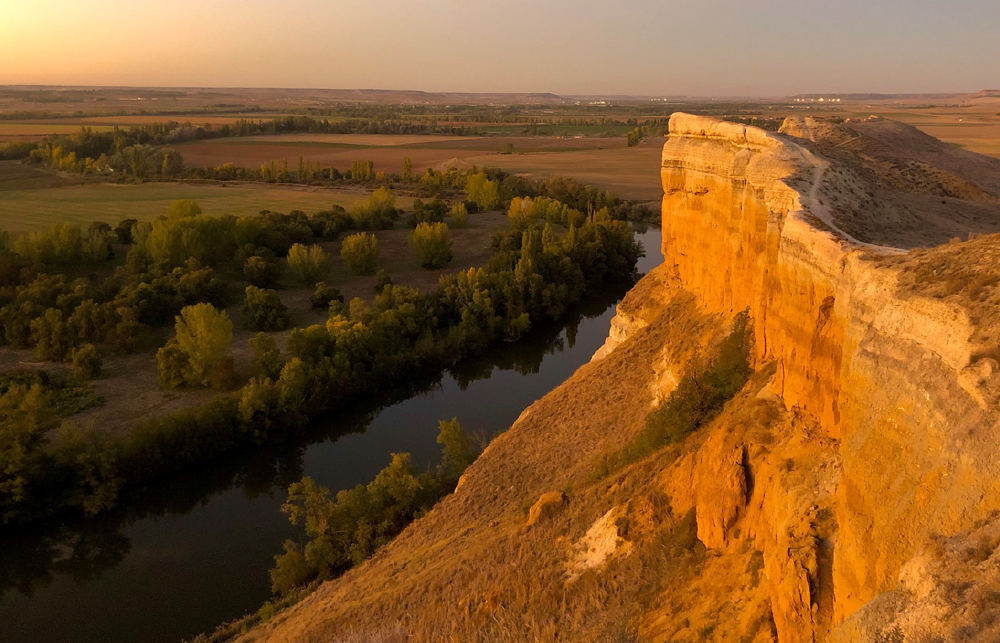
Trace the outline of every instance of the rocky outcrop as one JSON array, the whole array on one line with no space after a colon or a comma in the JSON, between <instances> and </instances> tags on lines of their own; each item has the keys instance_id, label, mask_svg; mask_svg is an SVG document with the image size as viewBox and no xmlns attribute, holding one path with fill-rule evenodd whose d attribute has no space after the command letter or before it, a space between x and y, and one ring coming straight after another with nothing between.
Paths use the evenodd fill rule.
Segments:
<instances>
[{"instance_id":1,"label":"rocky outcrop","mask_svg":"<svg viewBox=\"0 0 1000 643\"><path fill-rule=\"evenodd\" d=\"M663 253L678 278L709 311L731 314L747 308L755 323L756 363L776 362L776 390L786 406L810 417L827 437L838 440L839 472L835 508L838 530L833 555L834 622L846 618L877 595L898 585L902 567L926 548L933 534L959 534L1000 506L1000 479L993 454L997 446L997 407L987 382L967 376L973 365L969 339L973 331L963 306L897 291L897 270L880 264L883 258L900 254L895 248L874 246L842 231L823 196L837 189L837 176L856 176L808 148L806 140L684 114L674 114L663 153ZM723 501L721 517L705 528L706 545L723 546L717 527L729 514ZM780 595L795 604L806 589L792 573ZM807 560L783 560L770 567L780 576L784 566L815 567ZM791 631L780 624L779 609L774 611L779 633Z\"/></svg>"}]
</instances>

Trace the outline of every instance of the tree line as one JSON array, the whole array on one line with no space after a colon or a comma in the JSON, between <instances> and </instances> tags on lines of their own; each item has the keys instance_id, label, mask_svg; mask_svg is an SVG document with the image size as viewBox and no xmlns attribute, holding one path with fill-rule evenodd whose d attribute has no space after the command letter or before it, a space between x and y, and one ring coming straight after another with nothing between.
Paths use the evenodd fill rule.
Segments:
<instances>
[{"instance_id":1,"label":"tree line","mask_svg":"<svg viewBox=\"0 0 1000 643\"><path fill-rule=\"evenodd\" d=\"M501 206L505 191L521 185L531 194L560 193L588 210L553 205L551 197L525 196L510 217L510 229L495 236L489 264L442 278L438 288L425 294L381 278L375 300L345 302L334 287L316 283L314 305L331 309L326 323L292 331L283 353L265 339L255 340L254 377L236 391L223 393L204 406L149 420L125 438L110 440L95 433L80 434L55 446L46 442L62 416L46 411L55 392L44 383L17 383L0 392L0 405L9 410L0 431L0 482L21 490L0 499L2 522L16 522L66 506L93 513L115 505L118 491L242 445L258 444L300 427L318 414L421 372L435 372L494 343L519 339L535 325L558 319L588 291L608 281L629 278L640 251L627 224L614 219L608 205L594 211L595 203L614 203L613 197L568 182L526 183L494 171L448 174L448 180L471 187L463 207ZM0 343L33 349L42 360L70 360L82 378L100 371L100 353L134 351L150 344L153 329L174 320L174 337L157 356L162 380L167 386L233 386L224 342L213 344L207 321L233 300L232 267L243 267L245 316L263 330L284 327L288 322L267 286L284 269L300 271L306 283L320 273L309 272L309 247L314 241L335 239L341 232L391 226L397 214L388 191L348 212L339 207L312 215L265 212L252 217L204 216L193 202L177 202L167 215L151 222L123 221L117 225L95 224L87 228L65 224L20 237L0 253ZM434 222L419 222L410 241L430 266L447 260L450 245ZM124 264L112 266L112 257L124 254Z\"/></svg>"}]
</instances>

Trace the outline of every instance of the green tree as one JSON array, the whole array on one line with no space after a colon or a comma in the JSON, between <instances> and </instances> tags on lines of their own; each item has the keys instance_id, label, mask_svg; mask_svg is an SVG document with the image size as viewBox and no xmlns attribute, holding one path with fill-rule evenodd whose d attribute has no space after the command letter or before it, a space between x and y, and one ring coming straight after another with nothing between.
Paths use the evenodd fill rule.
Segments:
<instances>
[{"instance_id":1,"label":"green tree","mask_svg":"<svg viewBox=\"0 0 1000 643\"><path fill-rule=\"evenodd\" d=\"M437 443L442 447L442 458L440 469L442 475L446 481L457 481L464 471L475 459L479 452L470 436L464 431L456 418L439 421L439 433L437 437Z\"/></svg>"},{"instance_id":2,"label":"green tree","mask_svg":"<svg viewBox=\"0 0 1000 643\"><path fill-rule=\"evenodd\" d=\"M374 234L362 232L351 235L345 238L341 247L341 256L344 262L352 273L361 275L374 273L378 263L378 243Z\"/></svg>"},{"instance_id":3,"label":"green tree","mask_svg":"<svg viewBox=\"0 0 1000 643\"><path fill-rule=\"evenodd\" d=\"M397 216L395 205L395 196L392 190L381 186L373 192L367 201L356 205L351 212L351 217L354 223L355 227L363 229L384 229L391 228Z\"/></svg>"},{"instance_id":4,"label":"green tree","mask_svg":"<svg viewBox=\"0 0 1000 643\"><path fill-rule=\"evenodd\" d=\"M184 307L175 319L175 337L157 352L157 360L161 379L167 386L176 386L181 383L191 386L210 386L221 388L228 384L232 374L232 359L230 355L233 325L225 311L219 311L206 302Z\"/></svg>"},{"instance_id":5,"label":"green tree","mask_svg":"<svg viewBox=\"0 0 1000 643\"><path fill-rule=\"evenodd\" d=\"M305 284L313 284L329 270L329 258L319 245L306 246L297 242L291 246L288 253L287 262L294 276L301 282Z\"/></svg>"},{"instance_id":6,"label":"green tree","mask_svg":"<svg viewBox=\"0 0 1000 643\"><path fill-rule=\"evenodd\" d=\"M100 356L94 344L86 343L72 350L71 356L73 371L76 376L82 379L93 379L99 376L101 372L102 364Z\"/></svg>"},{"instance_id":7,"label":"green tree","mask_svg":"<svg viewBox=\"0 0 1000 643\"><path fill-rule=\"evenodd\" d=\"M253 369L257 375L275 380L279 377L284 363L274 338L262 332L251 338L250 343L254 355L253 360Z\"/></svg>"},{"instance_id":8,"label":"green tree","mask_svg":"<svg viewBox=\"0 0 1000 643\"><path fill-rule=\"evenodd\" d=\"M282 267L278 261L260 256L255 255L250 257L244 262L243 269L244 276L250 284L260 287L265 288L274 286L281 277Z\"/></svg>"},{"instance_id":9,"label":"green tree","mask_svg":"<svg viewBox=\"0 0 1000 643\"><path fill-rule=\"evenodd\" d=\"M468 211L464 203L460 202L453 205L450 210L451 223L455 227L463 227L467 224L468 216Z\"/></svg>"},{"instance_id":10,"label":"green tree","mask_svg":"<svg viewBox=\"0 0 1000 643\"><path fill-rule=\"evenodd\" d=\"M474 202L483 210L487 210L499 207L500 201L499 186L497 182L488 179L485 173L480 172L468 175L466 182L466 191L469 199Z\"/></svg>"},{"instance_id":11,"label":"green tree","mask_svg":"<svg viewBox=\"0 0 1000 643\"><path fill-rule=\"evenodd\" d=\"M341 292L335 287L321 281L316 284L313 293L310 298L311 307L316 310L328 309L331 301L336 301L343 302L344 298Z\"/></svg>"},{"instance_id":12,"label":"green tree","mask_svg":"<svg viewBox=\"0 0 1000 643\"><path fill-rule=\"evenodd\" d=\"M45 432L54 427L57 421L50 409L47 393L39 383L29 387L14 383L0 398L0 517L4 523L17 513L19 504L24 500L28 484L32 476L35 463Z\"/></svg>"},{"instance_id":13,"label":"green tree","mask_svg":"<svg viewBox=\"0 0 1000 643\"><path fill-rule=\"evenodd\" d=\"M286 307L275 290L259 288L252 285L246 287L243 311L246 323L252 329L262 331L270 331L281 330L288 327L289 321Z\"/></svg>"},{"instance_id":14,"label":"green tree","mask_svg":"<svg viewBox=\"0 0 1000 643\"><path fill-rule=\"evenodd\" d=\"M448 227L446 223L421 223L409 234L409 244L418 262L424 268L429 269L442 268L452 260L452 244Z\"/></svg>"},{"instance_id":15,"label":"green tree","mask_svg":"<svg viewBox=\"0 0 1000 643\"><path fill-rule=\"evenodd\" d=\"M404 181L409 182L413 180L412 164L412 160L408 157L404 157L402 164L402 178Z\"/></svg>"}]
</instances>

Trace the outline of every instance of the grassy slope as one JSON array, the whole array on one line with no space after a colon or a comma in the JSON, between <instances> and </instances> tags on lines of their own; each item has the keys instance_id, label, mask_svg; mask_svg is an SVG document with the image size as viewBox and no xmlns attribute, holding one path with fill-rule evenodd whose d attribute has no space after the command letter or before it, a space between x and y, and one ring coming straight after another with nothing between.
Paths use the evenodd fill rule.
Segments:
<instances>
[{"instance_id":1,"label":"grassy slope","mask_svg":"<svg viewBox=\"0 0 1000 643\"><path fill-rule=\"evenodd\" d=\"M461 487L364 565L321 587L307 599L249 633L252 638L275 640L329 639L339 636L378 640L395 632L404 632L413 640L552 640L616 640L635 627L639 613L672 584L689 580L703 562L703 550L694 542L690 518L672 515L655 490L656 471L663 458L673 459L684 445L671 447L608 478L592 481L597 459L640 431L654 396L651 387L661 363L684 364L695 350L721 337L725 323L699 312L692 296L677 289L662 268L645 277L629 294L626 305L635 316L658 322L638 331L607 358L582 366L573 377L527 409L511 429L499 436L469 470ZM575 556L574 544L613 506L623 507L631 528L630 556L612 556L607 564L582 573L575 582L566 582L568 565ZM565 490L570 502L549 520L526 528L526 510L543 492Z\"/></svg>"}]
</instances>

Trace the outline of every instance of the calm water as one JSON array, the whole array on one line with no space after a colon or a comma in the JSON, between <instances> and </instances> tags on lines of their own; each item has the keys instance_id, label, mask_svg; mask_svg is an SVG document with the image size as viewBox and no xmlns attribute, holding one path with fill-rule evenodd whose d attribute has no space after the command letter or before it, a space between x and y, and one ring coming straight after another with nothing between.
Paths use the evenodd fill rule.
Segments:
<instances>
[{"instance_id":1,"label":"calm water","mask_svg":"<svg viewBox=\"0 0 1000 643\"><path fill-rule=\"evenodd\" d=\"M47 525L0 543L0 641L174 641L191 636L256 609L270 596L268 571L284 539L298 534L280 511L288 484L307 474L334 490L369 481L387 463L391 452L410 452L417 468L430 468L438 461L437 420L457 417L464 428L492 435L509 427L524 408L569 377L604 342L621 289L587 302L567 324L455 368L438 380L416 384L412 390L387 393L379 404L372 402L326 416L298 440L268 450L234 455L177 479L164 482L126 499L122 510L89 522ZM637 235L648 253L638 264L641 273L660 263L658 227Z\"/></svg>"}]
</instances>

